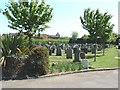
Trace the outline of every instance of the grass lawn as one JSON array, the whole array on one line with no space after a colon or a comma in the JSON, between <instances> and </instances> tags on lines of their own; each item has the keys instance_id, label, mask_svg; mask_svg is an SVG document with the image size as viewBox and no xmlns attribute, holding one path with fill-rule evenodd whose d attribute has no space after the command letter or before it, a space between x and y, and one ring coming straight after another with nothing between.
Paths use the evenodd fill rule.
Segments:
<instances>
[{"instance_id":1,"label":"grass lawn","mask_svg":"<svg viewBox=\"0 0 120 90\"><path fill-rule=\"evenodd\" d=\"M120 63L120 60L118 58L118 49L117 49L113 47L114 48L107 48L105 51L105 56L102 55L102 53L101 51L98 55L97 53L98 58L97 56L97 61L95 62L93 62L94 59L93 58L89 59L90 66L92 66L94 68L109 68L118 67L118 63Z\"/></svg>"},{"instance_id":2,"label":"grass lawn","mask_svg":"<svg viewBox=\"0 0 120 90\"><path fill-rule=\"evenodd\" d=\"M102 55L102 51L98 51L97 54L97 58L95 59L97 59L95 63L94 60L93 55L94 57L94 55L90 53L86 54L86 59L89 60L89 65L93 68L107 68L118 67L118 60L119 62L120 64L120 59L119 61L117 57L118 57L118 49L117 49L114 47L111 48L107 48L105 51L105 56ZM74 60L74 56L73 54L73 59L66 59L66 55L64 51L62 51L62 56L55 56L55 52L54 54L51 54L53 55L49 57L50 62L52 63L53 62L68 61L72 62Z\"/></svg>"}]
</instances>

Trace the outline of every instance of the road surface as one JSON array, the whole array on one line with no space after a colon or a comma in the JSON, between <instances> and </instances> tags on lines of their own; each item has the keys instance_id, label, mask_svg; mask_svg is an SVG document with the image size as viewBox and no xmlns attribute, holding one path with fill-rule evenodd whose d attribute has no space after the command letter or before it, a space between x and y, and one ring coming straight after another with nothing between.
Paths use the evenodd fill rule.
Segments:
<instances>
[{"instance_id":1,"label":"road surface","mask_svg":"<svg viewBox=\"0 0 120 90\"><path fill-rule=\"evenodd\" d=\"M99 71L89 72L79 73L64 75L51 77L43 78L32 79L24 80L14 80L2 81L2 87L5 88L118 88L118 70L110 70L108 71Z\"/></svg>"}]
</instances>

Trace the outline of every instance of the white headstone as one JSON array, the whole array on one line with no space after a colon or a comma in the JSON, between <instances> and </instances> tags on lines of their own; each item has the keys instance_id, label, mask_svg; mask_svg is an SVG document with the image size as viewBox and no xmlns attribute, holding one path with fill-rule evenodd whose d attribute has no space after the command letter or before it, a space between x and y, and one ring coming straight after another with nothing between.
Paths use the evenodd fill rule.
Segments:
<instances>
[{"instance_id":1,"label":"white headstone","mask_svg":"<svg viewBox=\"0 0 120 90\"><path fill-rule=\"evenodd\" d=\"M82 60L82 64L84 69L88 69L89 62L87 61L89 60Z\"/></svg>"}]
</instances>

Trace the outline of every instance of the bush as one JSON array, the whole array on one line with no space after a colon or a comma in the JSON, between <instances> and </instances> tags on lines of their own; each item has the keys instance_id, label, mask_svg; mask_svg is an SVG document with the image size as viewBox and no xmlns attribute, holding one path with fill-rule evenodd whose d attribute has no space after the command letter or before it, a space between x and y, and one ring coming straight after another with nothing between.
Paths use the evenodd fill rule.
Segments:
<instances>
[{"instance_id":1,"label":"bush","mask_svg":"<svg viewBox=\"0 0 120 90\"><path fill-rule=\"evenodd\" d=\"M42 46L37 46L39 47L36 47L32 49L30 54L29 57L30 63L32 64L32 68L30 65L31 68L29 68L30 70L29 69L30 73L29 71L30 74L39 75L44 75L48 73L49 71L49 58L48 49L46 47Z\"/></svg>"},{"instance_id":2,"label":"bush","mask_svg":"<svg viewBox=\"0 0 120 90\"><path fill-rule=\"evenodd\" d=\"M22 55L10 55L12 56L7 56L3 64L2 65L2 78L5 79L14 79L12 78L16 79L21 78L21 79L26 78L27 73L27 69L25 68L27 64L28 60L28 58L27 60L28 56Z\"/></svg>"},{"instance_id":3,"label":"bush","mask_svg":"<svg viewBox=\"0 0 120 90\"><path fill-rule=\"evenodd\" d=\"M10 79L27 79L27 77L36 77L40 75L44 75L48 73L49 71L49 67L48 52L47 48L42 46L38 46L40 47L34 47L31 51L29 55L12 55L8 56L5 58L3 57L2 61L1 59L2 63L2 75L3 79L9 78Z\"/></svg>"}]
</instances>

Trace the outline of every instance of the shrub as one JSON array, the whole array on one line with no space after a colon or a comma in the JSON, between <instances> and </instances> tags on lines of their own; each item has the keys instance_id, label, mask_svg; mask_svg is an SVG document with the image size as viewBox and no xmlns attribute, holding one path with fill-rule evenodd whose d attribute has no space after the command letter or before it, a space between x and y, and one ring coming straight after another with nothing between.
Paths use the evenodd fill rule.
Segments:
<instances>
[{"instance_id":1,"label":"shrub","mask_svg":"<svg viewBox=\"0 0 120 90\"><path fill-rule=\"evenodd\" d=\"M20 48L22 46L23 38L21 36L15 35L8 35L10 34L6 35L2 38L2 44L1 42L2 46L2 56L6 57L5 58L10 55L15 55L17 52L17 48Z\"/></svg>"},{"instance_id":2,"label":"shrub","mask_svg":"<svg viewBox=\"0 0 120 90\"><path fill-rule=\"evenodd\" d=\"M39 47L36 47L32 49L30 54L29 57L30 62L32 65L32 67L28 69L33 69L28 71L32 71L28 73L32 74L37 75L44 75L48 73L49 71L49 58L48 49L46 47L42 46L37 46Z\"/></svg>"},{"instance_id":3,"label":"shrub","mask_svg":"<svg viewBox=\"0 0 120 90\"><path fill-rule=\"evenodd\" d=\"M28 59L27 60L28 57L24 55L10 55L12 56L7 56L5 61L3 65L2 63L2 78L4 79L9 78L10 79L15 78L13 79L17 78L15 79L20 78L25 78L27 74L27 69L24 67L27 65Z\"/></svg>"}]
</instances>

